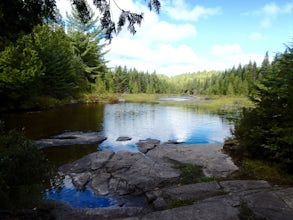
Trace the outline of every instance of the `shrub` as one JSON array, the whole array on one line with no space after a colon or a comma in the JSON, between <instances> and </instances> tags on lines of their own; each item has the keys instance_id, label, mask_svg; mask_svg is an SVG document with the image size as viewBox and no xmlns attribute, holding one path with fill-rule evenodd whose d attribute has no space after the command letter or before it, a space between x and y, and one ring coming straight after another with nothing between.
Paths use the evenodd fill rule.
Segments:
<instances>
[{"instance_id":1,"label":"shrub","mask_svg":"<svg viewBox=\"0 0 293 220\"><path fill-rule=\"evenodd\" d=\"M32 208L39 202L42 197L43 184L49 172L48 160L43 156L42 152L38 150L36 145L31 141L25 138L22 133L14 130L7 132L3 130L3 123L1 123L0 130L0 198L1 196L0 205L0 209L9 209L16 210L14 209Z\"/></svg>"}]
</instances>

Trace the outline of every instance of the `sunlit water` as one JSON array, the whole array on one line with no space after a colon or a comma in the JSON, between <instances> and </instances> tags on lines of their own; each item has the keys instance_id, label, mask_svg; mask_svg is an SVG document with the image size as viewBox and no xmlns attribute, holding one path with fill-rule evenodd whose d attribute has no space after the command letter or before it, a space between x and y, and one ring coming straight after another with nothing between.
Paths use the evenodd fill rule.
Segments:
<instances>
[{"instance_id":1,"label":"sunlit water","mask_svg":"<svg viewBox=\"0 0 293 220\"><path fill-rule=\"evenodd\" d=\"M222 143L226 137L230 136L230 129L232 124L215 114L206 113L188 108L150 104L128 103L120 103L118 104L109 104L105 105L95 104L71 105L45 111L2 115L1 118L5 121L8 128L12 128L17 127L23 129L28 137L33 139L46 138L67 131L97 131L108 139L99 145L82 145L55 147L44 149L45 153L48 157L57 167L61 165L75 160L94 151L99 150L110 149L114 151L125 150L137 152L136 144L139 140L143 140L149 138L155 138L162 142L173 141L182 142L188 144L213 143ZM118 201L113 197L98 196L93 194L91 190L86 188L82 191L76 190L67 176L58 187L54 186L46 191L44 196L49 199L66 201L74 207L101 207L118 206ZM132 138L130 141L122 142L115 141L119 136L127 136Z\"/></svg>"},{"instance_id":2,"label":"sunlit water","mask_svg":"<svg viewBox=\"0 0 293 220\"><path fill-rule=\"evenodd\" d=\"M192 109L171 106L167 106L143 104L123 103L125 104L106 105L104 111L103 133L108 139L100 145L100 149L110 149L115 151L124 150L137 151L135 144L140 140L148 138L154 138L159 140L162 142L173 141L182 142L188 144L211 143L219 143L223 142L224 138L230 135L230 130L231 124L222 120L219 116L205 113L199 113ZM132 141L122 142L117 142L116 139L120 136L127 136L132 138Z\"/></svg>"}]
</instances>

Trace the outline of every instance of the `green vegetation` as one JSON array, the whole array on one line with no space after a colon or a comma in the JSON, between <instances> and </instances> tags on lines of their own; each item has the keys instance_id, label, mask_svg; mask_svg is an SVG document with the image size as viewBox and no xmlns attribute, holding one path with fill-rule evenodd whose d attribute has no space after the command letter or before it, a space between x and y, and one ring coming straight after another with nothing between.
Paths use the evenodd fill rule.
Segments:
<instances>
[{"instance_id":1,"label":"green vegetation","mask_svg":"<svg viewBox=\"0 0 293 220\"><path fill-rule=\"evenodd\" d=\"M0 51L0 92L1 110L6 110L28 108L42 108L41 104L46 103L46 100L54 99L59 100L77 98L84 93L93 92L100 78L104 76L106 69L105 61L103 59L104 52L101 52L105 45L99 43L102 38L101 30L95 27L93 21L94 14L88 14L88 21L87 25L82 25L82 22L76 17L71 17L71 22L69 27L71 31L65 34L65 28L62 23L58 23L50 21L42 25L35 26L30 33L20 35L15 42L7 42Z\"/></svg>"},{"instance_id":2,"label":"green vegetation","mask_svg":"<svg viewBox=\"0 0 293 220\"><path fill-rule=\"evenodd\" d=\"M204 182L218 181L221 179L214 177L210 177L204 176L203 172L202 171L202 167L198 165L186 164L180 163L176 165L175 168L179 169L182 173L181 172L180 183L183 184L190 184Z\"/></svg>"},{"instance_id":3,"label":"green vegetation","mask_svg":"<svg viewBox=\"0 0 293 220\"><path fill-rule=\"evenodd\" d=\"M48 176L50 169L48 162L42 153L32 141L26 139L22 133L14 130L5 132L3 128L3 124L1 121L0 130L0 198L1 196L0 205L0 210L11 210L27 208L32 208L39 204L42 198L41 193L44 189L44 181Z\"/></svg>"},{"instance_id":4,"label":"green vegetation","mask_svg":"<svg viewBox=\"0 0 293 220\"><path fill-rule=\"evenodd\" d=\"M177 199L172 199L168 204L167 208L170 209L171 209L183 206L191 205L195 202L193 200L189 199L181 199L175 198Z\"/></svg>"},{"instance_id":5,"label":"green vegetation","mask_svg":"<svg viewBox=\"0 0 293 220\"><path fill-rule=\"evenodd\" d=\"M255 84L254 90L251 96L251 99L255 105L256 108L244 109L241 118L236 122L234 134L239 143L240 149L244 157L252 159L263 160L276 164L283 169L292 174L293 160L293 116L292 112L293 106L293 48L288 47L285 53L276 56L272 64L264 65L262 69L263 75L263 79L259 83Z\"/></svg>"},{"instance_id":6,"label":"green vegetation","mask_svg":"<svg viewBox=\"0 0 293 220\"><path fill-rule=\"evenodd\" d=\"M293 184L293 177L292 173L291 175L282 170L280 166L277 164L267 162L269 161L253 160L244 158L241 162L239 171L233 175L233 178L244 179L252 179L265 180L272 183L280 185L288 186L292 186Z\"/></svg>"},{"instance_id":7,"label":"green vegetation","mask_svg":"<svg viewBox=\"0 0 293 220\"><path fill-rule=\"evenodd\" d=\"M130 102L147 103L158 103L158 100L157 100L160 96L156 94L149 94L142 93L138 94L124 94L122 95L123 99L125 99L126 102Z\"/></svg>"},{"instance_id":8,"label":"green vegetation","mask_svg":"<svg viewBox=\"0 0 293 220\"><path fill-rule=\"evenodd\" d=\"M197 165L187 164L180 164L182 163L175 165L175 168L179 169L182 173L181 175L180 182L183 184L187 184L196 183L198 179L204 176L202 172L202 167Z\"/></svg>"}]
</instances>

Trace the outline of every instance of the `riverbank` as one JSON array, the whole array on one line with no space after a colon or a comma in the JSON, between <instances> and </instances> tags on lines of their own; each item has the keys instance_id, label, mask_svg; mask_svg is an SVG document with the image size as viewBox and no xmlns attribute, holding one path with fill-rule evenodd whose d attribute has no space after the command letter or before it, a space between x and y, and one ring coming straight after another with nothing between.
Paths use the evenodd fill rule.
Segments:
<instances>
[{"instance_id":1,"label":"riverbank","mask_svg":"<svg viewBox=\"0 0 293 220\"><path fill-rule=\"evenodd\" d=\"M204 95L187 96L191 98L179 101L175 98L187 97L176 94L159 94L161 95L155 94L122 94L121 97L127 102L153 103L165 105L178 106L178 105L187 107L213 111L234 111L243 107L253 107L252 103L247 97L241 96L202 96ZM168 98L170 99L163 99Z\"/></svg>"},{"instance_id":2,"label":"riverbank","mask_svg":"<svg viewBox=\"0 0 293 220\"><path fill-rule=\"evenodd\" d=\"M147 94L143 93L137 94L131 94L123 93L125 94L107 93L100 94L96 93L91 93L78 96L80 97L61 99L61 100L50 97L40 97L33 101L27 102L23 102L22 105L18 106L17 109L13 108L9 108L5 109L2 105L1 112L9 111L7 112L16 111L22 111L41 110L58 107L71 104L84 103L107 103L111 104L121 102L145 103L166 105L175 106L179 105L188 107L192 108L196 108L204 110L215 111L234 111L237 109L244 107L251 107L252 103L248 99L247 97L237 96L204 96L200 95L196 96L188 96L192 99L178 102L171 99L162 101L161 98L172 97L181 97L181 94Z\"/></svg>"}]
</instances>

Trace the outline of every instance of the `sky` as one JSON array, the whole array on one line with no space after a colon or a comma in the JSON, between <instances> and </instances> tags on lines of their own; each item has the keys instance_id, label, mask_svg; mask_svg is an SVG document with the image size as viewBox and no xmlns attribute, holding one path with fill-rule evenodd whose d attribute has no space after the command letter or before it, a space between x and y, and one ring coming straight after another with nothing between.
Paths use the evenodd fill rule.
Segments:
<instances>
[{"instance_id":1,"label":"sky","mask_svg":"<svg viewBox=\"0 0 293 220\"><path fill-rule=\"evenodd\" d=\"M137 32L134 36L125 29L116 36L106 48L109 52L105 56L108 67L112 68L119 65L150 73L154 72L170 76L186 73L192 73L201 71L222 70L229 69L240 64L244 65L251 61L260 65L267 51L271 60L278 53L282 53L293 40L293 0L247 0L243 1L227 0L161 0L162 7L160 13L150 12L147 6L147 0L115 0L120 8L138 13L144 12L144 19L140 27L137 27ZM57 5L63 17L66 11L70 13L70 5L69 0L57 0ZM113 19L117 20L120 10L112 4Z\"/></svg>"}]
</instances>

